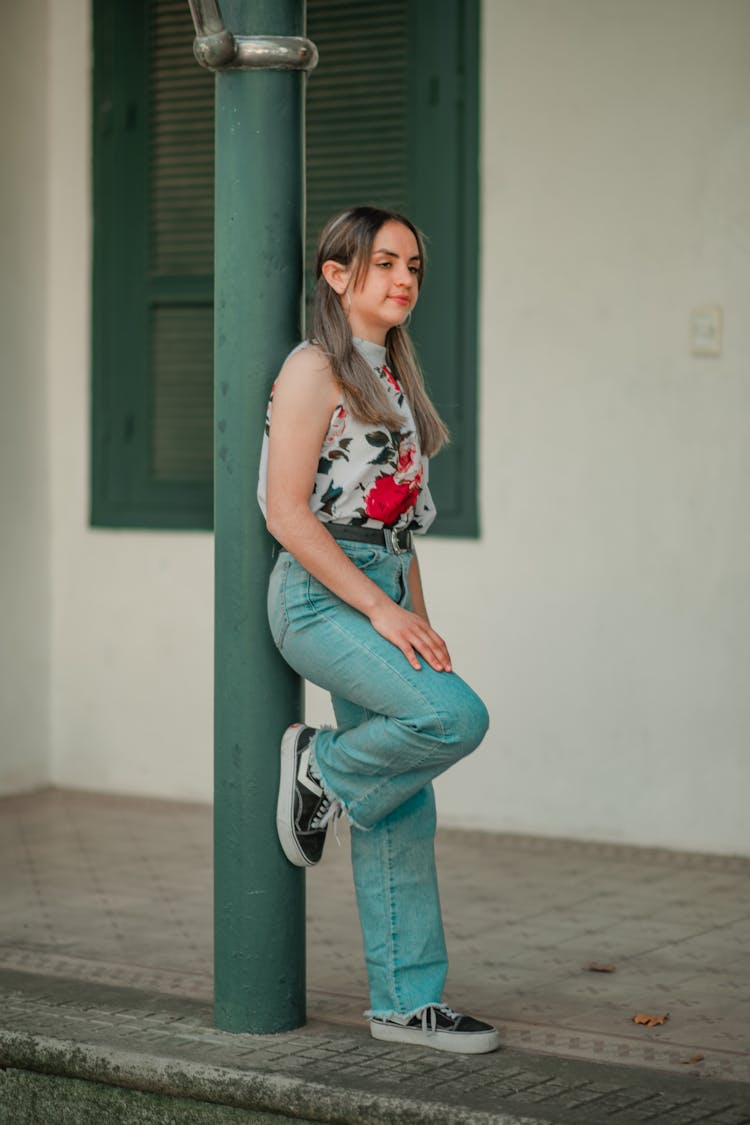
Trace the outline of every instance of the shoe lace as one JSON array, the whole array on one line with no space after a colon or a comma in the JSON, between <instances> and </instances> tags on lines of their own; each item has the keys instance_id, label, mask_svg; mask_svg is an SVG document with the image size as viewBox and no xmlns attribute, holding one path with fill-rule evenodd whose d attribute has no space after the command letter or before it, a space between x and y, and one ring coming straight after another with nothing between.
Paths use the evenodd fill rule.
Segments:
<instances>
[{"instance_id":1,"label":"shoe lace","mask_svg":"<svg viewBox=\"0 0 750 1125\"><path fill-rule=\"evenodd\" d=\"M339 821L343 811L343 807L339 799L331 798L324 794L317 811L310 821L310 826L311 830L323 830L331 821L333 824L334 833L338 846L341 846L338 830Z\"/></svg>"},{"instance_id":2,"label":"shoe lace","mask_svg":"<svg viewBox=\"0 0 750 1125\"><path fill-rule=\"evenodd\" d=\"M440 1013L445 1015L449 1019L454 1021L459 1018L459 1014L452 1010L448 1005L441 1003L432 1003L426 1005L414 1012L412 1018L421 1018L423 1033L429 1030L434 1032L437 1028L437 1014Z\"/></svg>"}]
</instances>

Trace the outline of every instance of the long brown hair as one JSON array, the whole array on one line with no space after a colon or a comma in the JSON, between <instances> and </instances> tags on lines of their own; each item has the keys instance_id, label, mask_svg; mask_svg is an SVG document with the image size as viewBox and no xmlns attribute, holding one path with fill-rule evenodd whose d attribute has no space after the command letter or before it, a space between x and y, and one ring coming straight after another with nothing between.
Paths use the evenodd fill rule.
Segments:
<instances>
[{"instance_id":1,"label":"long brown hair","mask_svg":"<svg viewBox=\"0 0 750 1125\"><path fill-rule=\"evenodd\" d=\"M421 290L426 258L423 236L410 220L400 214L369 206L357 206L334 216L325 226L320 235L316 266L316 286L312 302L309 338L326 353L353 417L359 421L384 425L395 431L400 430L404 420L393 407L380 381L373 378L372 368L353 345L352 333L339 296L323 277L322 265L329 260L354 269L353 283L356 287L369 266L375 237L386 222L393 221L407 227L416 238L420 262L417 278ZM407 329L402 324L388 329L385 342L387 363L402 385L413 414L422 451L427 456L433 456L449 439L449 432L426 393L423 375Z\"/></svg>"}]
</instances>

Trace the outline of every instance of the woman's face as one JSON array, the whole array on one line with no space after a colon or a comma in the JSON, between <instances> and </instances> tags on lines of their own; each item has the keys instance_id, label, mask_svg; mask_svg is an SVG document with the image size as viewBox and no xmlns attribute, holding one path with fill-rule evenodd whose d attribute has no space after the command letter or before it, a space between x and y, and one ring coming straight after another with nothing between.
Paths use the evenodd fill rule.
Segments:
<instances>
[{"instance_id":1,"label":"woman's face","mask_svg":"<svg viewBox=\"0 0 750 1125\"><path fill-rule=\"evenodd\" d=\"M343 307L354 336L384 345L387 331L403 322L414 307L418 297L418 281L420 258L417 240L409 228L395 221L387 221L375 235L369 263L365 267L360 278L356 282L354 269L342 299Z\"/></svg>"}]
</instances>

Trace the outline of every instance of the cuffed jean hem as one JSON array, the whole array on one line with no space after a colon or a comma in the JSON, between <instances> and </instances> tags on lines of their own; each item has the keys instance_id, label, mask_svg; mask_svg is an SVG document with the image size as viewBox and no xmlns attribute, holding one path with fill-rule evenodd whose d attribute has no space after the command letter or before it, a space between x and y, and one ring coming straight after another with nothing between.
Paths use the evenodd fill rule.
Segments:
<instances>
[{"instance_id":1,"label":"cuffed jean hem","mask_svg":"<svg viewBox=\"0 0 750 1125\"><path fill-rule=\"evenodd\" d=\"M326 795L332 802L335 801L339 804L350 826L360 831L367 832L372 831L373 826L365 826L357 822L356 818L352 814L346 804L334 791L326 779L324 771L317 759L315 752L315 743L317 736L317 732L310 743L310 763L314 772L316 773L322 782L323 789Z\"/></svg>"}]
</instances>

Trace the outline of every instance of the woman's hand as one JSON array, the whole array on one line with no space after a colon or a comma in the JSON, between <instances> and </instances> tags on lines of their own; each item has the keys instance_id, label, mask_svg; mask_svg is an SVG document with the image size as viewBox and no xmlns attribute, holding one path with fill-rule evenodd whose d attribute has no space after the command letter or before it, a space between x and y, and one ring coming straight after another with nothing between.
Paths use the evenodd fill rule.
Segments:
<instances>
[{"instance_id":1,"label":"woman's hand","mask_svg":"<svg viewBox=\"0 0 750 1125\"><path fill-rule=\"evenodd\" d=\"M436 633L422 616L404 609L393 602L388 601L377 606L368 616L375 630L401 650L411 665L418 670L422 668L416 656L418 652L435 671L452 671L450 657L444 640Z\"/></svg>"}]
</instances>

